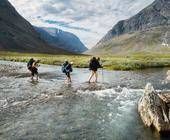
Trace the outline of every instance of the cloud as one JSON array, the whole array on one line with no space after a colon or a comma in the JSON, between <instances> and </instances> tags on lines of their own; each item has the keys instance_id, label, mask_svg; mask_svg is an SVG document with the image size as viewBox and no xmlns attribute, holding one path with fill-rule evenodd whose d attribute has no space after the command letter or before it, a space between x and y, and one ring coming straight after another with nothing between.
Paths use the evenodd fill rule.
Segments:
<instances>
[{"instance_id":1,"label":"cloud","mask_svg":"<svg viewBox=\"0 0 170 140\"><path fill-rule=\"evenodd\" d=\"M59 28L73 33L77 35L84 43L89 48L95 45L119 20L126 19L134 15L155 0L122 0L124 1L116 0L9 0L14 6L21 15L34 25L38 26L53 27Z\"/></svg>"},{"instance_id":2,"label":"cloud","mask_svg":"<svg viewBox=\"0 0 170 140\"><path fill-rule=\"evenodd\" d=\"M91 30L87 28L78 27L70 25L71 23L62 22L62 21L48 20L42 20L45 22L49 24L56 25L58 26L67 28L72 29L79 30L87 32L91 32Z\"/></svg>"}]
</instances>

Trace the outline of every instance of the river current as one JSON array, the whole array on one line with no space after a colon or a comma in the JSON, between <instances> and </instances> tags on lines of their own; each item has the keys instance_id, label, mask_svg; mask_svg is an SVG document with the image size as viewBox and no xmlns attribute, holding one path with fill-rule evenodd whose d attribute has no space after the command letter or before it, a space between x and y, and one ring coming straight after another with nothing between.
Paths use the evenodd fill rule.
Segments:
<instances>
[{"instance_id":1,"label":"river current","mask_svg":"<svg viewBox=\"0 0 170 140\"><path fill-rule=\"evenodd\" d=\"M170 139L170 136L161 136L152 130L144 126L137 112L137 103L143 94L143 90L146 84L150 81L156 90L170 90L170 85L166 79L166 75L168 68L161 68L127 72L125 71L99 71L99 83L88 83L86 82L90 74L88 69L74 69L73 74L72 72L73 83L68 85L64 84L65 76L61 71L61 67L54 66L42 65L39 68L40 78L39 82L31 81L29 72L26 67L26 63L0 61L0 140L78 140L166 140Z\"/></svg>"}]
</instances>

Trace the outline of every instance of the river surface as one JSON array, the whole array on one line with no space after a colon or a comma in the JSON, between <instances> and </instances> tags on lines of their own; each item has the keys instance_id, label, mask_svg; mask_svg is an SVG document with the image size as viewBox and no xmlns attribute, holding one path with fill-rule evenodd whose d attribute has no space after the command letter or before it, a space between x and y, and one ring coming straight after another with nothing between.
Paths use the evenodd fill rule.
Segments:
<instances>
[{"instance_id":1,"label":"river surface","mask_svg":"<svg viewBox=\"0 0 170 140\"><path fill-rule=\"evenodd\" d=\"M64 84L65 75L61 73L61 68L56 66L41 65L39 68L40 78L39 82L31 81L29 72L26 68L26 63L9 62L5 61L0 61L0 140L78 140L166 140L170 139L170 136L160 136L152 130L145 127L142 122L137 112L137 105L138 101L143 94L143 89L148 82L152 83L156 90L170 90L170 84L165 80L168 68L154 69L150 69L139 71L130 72L120 71L99 71L99 83L95 84L95 83L88 84L87 82L89 75L89 69L74 69L73 74L72 72L73 83L69 85Z\"/></svg>"}]
</instances>

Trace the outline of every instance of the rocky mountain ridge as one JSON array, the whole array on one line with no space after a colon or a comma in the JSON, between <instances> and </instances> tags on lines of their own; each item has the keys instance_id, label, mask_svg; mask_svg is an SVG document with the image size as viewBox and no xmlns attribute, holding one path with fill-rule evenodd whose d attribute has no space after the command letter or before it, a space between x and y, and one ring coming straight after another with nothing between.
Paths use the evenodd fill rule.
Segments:
<instances>
[{"instance_id":1,"label":"rocky mountain ridge","mask_svg":"<svg viewBox=\"0 0 170 140\"><path fill-rule=\"evenodd\" d=\"M96 46L91 49L88 53L91 54L95 53L98 54L103 54L108 55L106 54L130 55L134 53L170 53L170 48L167 46L170 46L170 0L155 0L154 2L145 8L137 14L134 16L128 19L120 21L98 42Z\"/></svg>"},{"instance_id":2,"label":"rocky mountain ridge","mask_svg":"<svg viewBox=\"0 0 170 140\"><path fill-rule=\"evenodd\" d=\"M69 32L66 32L62 30L56 28L40 27L33 27L37 30L36 31L40 33L41 39L45 40L47 43L58 48L60 48L73 53L77 53L80 54L88 50L85 46L80 40L77 36Z\"/></svg>"},{"instance_id":3,"label":"rocky mountain ridge","mask_svg":"<svg viewBox=\"0 0 170 140\"><path fill-rule=\"evenodd\" d=\"M63 54L68 53L68 52L62 49L51 46L41 39L39 34L35 31L32 25L21 16L19 14L15 9L8 1L9 0L1 0L0 3L0 51L11 51L18 52L37 53L42 53Z\"/></svg>"}]
</instances>

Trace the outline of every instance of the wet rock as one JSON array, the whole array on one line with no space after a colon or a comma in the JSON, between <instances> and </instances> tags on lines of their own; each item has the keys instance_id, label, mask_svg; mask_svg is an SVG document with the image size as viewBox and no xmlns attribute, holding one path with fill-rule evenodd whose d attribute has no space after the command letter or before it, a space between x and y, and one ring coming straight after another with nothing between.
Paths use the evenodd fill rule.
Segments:
<instances>
[{"instance_id":1,"label":"wet rock","mask_svg":"<svg viewBox=\"0 0 170 140\"><path fill-rule=\"evenodd\" d=\"M141 98L138 104L138 111L143 122L147 127L153 127L159 132L170 132L170 98L169 94L166 93L168 92L159 93L155 91L151 84L147 84L145 88L144 96Z\"/></svg>"}]
</instances>

